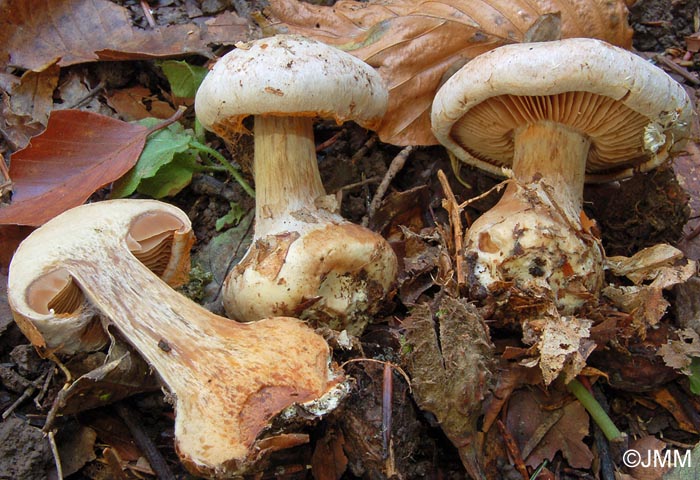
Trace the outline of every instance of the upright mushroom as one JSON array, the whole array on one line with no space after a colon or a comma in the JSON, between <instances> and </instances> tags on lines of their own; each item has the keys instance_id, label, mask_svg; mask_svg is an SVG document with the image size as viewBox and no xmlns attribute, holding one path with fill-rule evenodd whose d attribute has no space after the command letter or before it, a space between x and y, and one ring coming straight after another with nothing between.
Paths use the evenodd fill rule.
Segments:
<instances>
[{"instance_id":1,"label":"upright mushroom","mask_svg":"<svg viewBox=\"0 0 700 480\"><path fill-rule=\"evenodd\" d=\"M274 315L299 315L303 318L325 322L337 329L348 328L355 334L362 330L368 317L391 288L397 274L397 260L388 243L378 234L347 221L327 207L329 203L319 174L314 141L313 122L316 117L334 119L339 123L350 120L369 128L378 124L387 106L387 92L378 74L369 66L352 56L322 43L297 36L280 35L240 45L218 61L199 88L195 102L197 116L204 127L227 139L246 130L242 123L250 115L254 116L254 168L256 191L256 221L254 241L243 260L230 273L224 285L224 305L228 314L235 318L251 320Z\"/></svg>"},{"instance_id":2,"label":"upright mushroom","mask_svg":"<svg viewBox=\"0 0 700 480\"><path fill-rule=\"evenodd\" d=\"M331 370L329 349L324 340L299 320L291 318L271 318L244 325L215 315L171 289L155 272L174 279L186 272L192 236L188 217L174 206L151 200L116 200L81 206L63 213L32 233L19 247L11 261L7 295L17 323L40 352L62 352L66 338L56 334L55 324L67 325L97 316L105 328L113 328L150 363L174 398L176 414L175 427L176 448L186 466L194 472L221 478L237 475L250 469L267 453L303 442L306 437L298 434L270 434L266 430L272 418L291 405L325 400L343 391L342 378ZM74 341L68 351L76 351Z\"/></svg>"},{"instance_id":3,"label":"upright mushroom","mask_svg":"<svg viewBox=\"0 0 700 480\"><path fill-rule=\"evenodd\" d=\"M468 271L482 293L506 282L528 292L550 297L562 313L570 314L588 298L597 296L603 277L603 252L599 242L582 221L582 201L584 180L599 182L625 178L637 171L648 171L665 161L671 153L680 149L687 137L692 108L684 89L657 67L630 52L593 39L569 39L554 42L508 45L483 54L467 64L444 84L436 96L432 110L432 128L439 141L464 162L496 175L513 175L498 204L475 221L466 234L465 248Z\"/></svg>"}]
</instances>

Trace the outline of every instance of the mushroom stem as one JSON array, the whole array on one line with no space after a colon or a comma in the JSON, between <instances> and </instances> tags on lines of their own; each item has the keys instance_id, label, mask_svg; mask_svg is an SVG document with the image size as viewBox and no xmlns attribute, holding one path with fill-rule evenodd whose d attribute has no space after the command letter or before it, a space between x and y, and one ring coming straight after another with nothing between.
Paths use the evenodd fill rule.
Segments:
<instances>
[{"instance_id":1,"label":"mushroom stem","mask_svg":"<svg viewBox=\"0 0 700 480\"><path fill-rule=\"evenodd\" d=\"M147 266L173 279L189 264L189 256L176 254L191 245L192 232L186 215L174 207L152 200L122 200L96 203L72 209L44 225L24 241L16 253L11 266L8 294L18 325L40 349L59 350L63 347L53 336L52 324L98 313L105 327L111 326L142 355L158 374L174 398L176 448L184 463L193 471L220 478L246 472L266 453L305 442L307 436L290 434L263 435L274 417L289 406L315 401L334 391L340 380L330 368L330 350L324 339L296 318L277 317L244 324L215 315L172 289ZM56 301L68 290L74 291L78 301Z\"/></svg>"},{"instance_id":2,"label":"mushroom stem","mask_svg":"<svg viewBox=\"0 0 700 480\"><path fill-rule=\"evenodd\" d=\"M256 227L255 238L285 230L283 219L291 212L313 208L315 200L326 194L317 168L313 126L313 119L306 117L258 116L254 118L254 164L257 196L256 205Z\"/></svg>"},{"instance_id":3,"label":"mushroom stem","mask_svg":"<svg viewBox=\"0 0 700 480\"><path fill-rule=\"evenodd\" d=\"M590 140L580 132L560 123L551 121L540 121L535 123L527 124L516 131L514 137L513 176L519 183L528 184L544 179L551 189L549 193L560 208L566 212L570 221L577 223L582 205L586 163L590 146Z\"/></svg>"},{"instance_id":4,"label":"mushroom stem","mask_svg":"<svg viewBox=\"0 0 700 480\"><path fill-rule=\"evenodd\" d=\"M515 181L509 184L498 203L473 223L465 237L466 252L471 252L467 272L481 279L477 285L488 286L502 281L511 282L531 294L547 294L563 312L572 313L588 299L596 296L602 281L602 248L594 237L583 230L580 220L586 161L590 145L588 137L576 130L554 121L540 121L525 124L514 132L513 176Z\"/></svg>"}]
</instances>

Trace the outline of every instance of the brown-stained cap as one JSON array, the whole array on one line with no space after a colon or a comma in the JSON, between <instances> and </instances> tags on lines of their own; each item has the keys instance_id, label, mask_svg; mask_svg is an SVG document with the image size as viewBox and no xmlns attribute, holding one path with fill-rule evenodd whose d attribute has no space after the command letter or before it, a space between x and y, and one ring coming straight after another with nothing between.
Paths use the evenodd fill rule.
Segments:
<instances>
[{"instance_id":1,"label":"brown-stained cap","mask_svg":"<svg viewBox=\"0 0 700 480\"><path fill-rule=\"evenodd\" d=\"M684 89L663 71L635 54L596 39L576 38L550 42L507 45L488 52L472 60L446 82L436 95L432 110L432 129L438 140L464 162L496 175L503 175L503 168L510 168L513 156L513 136L516 129L529 123L548 120L563 123L587 136L591 143L586 169L586 181L602 182L631 176L634 171L649 171L664 162L672 152L680 150L689 135L692 104Z\"/></svg>"},{"instance_id":2,"label":"brown-stained cap","mask_svg":"<svg viewBox=\"0 0 700 480\"><path fill-rule=\"evenodd\" d=\"M388 92L379 74L366 63L347 53L318 41L295 35L278 35L241 44L218 61L202 83L196 95L195 106L197 117L204 127L217 133L243 131L241 123L248 115L308 116L334 119L339 123L350 120L370 129L378 126L387 108Z\"/></svg>"}]
</instances>

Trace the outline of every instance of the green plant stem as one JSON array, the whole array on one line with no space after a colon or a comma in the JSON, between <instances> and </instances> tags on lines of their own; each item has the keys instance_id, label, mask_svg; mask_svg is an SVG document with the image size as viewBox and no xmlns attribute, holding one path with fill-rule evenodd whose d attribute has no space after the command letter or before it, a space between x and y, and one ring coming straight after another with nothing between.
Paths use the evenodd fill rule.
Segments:
<instances>
[{"instance_id":1,"label":"green plant stem","mask_svg":"<svg viewBox=\"0 0 700 480\"><path fill-rule=\"evenodd\" d=\"M608 440L612 442L620 440L624 436L622 434L598 402L588 390L578 380L574 379L567 384L567 388L581 403L591 416Z\"/></svg>"},{"instance_id":2,"label":"green plant stem","mask_svg":"<svg viewBox=\"0 0 700 480\"><path fill-rule=\"evenodd\" d=\"M191 147L204 153L214 158L222 164L231 175L248 194L253 198L255 198L255 191L241 175L239 171L222 155L217 151L195 140L190 141Z\"/></svg>"}]
</instances>

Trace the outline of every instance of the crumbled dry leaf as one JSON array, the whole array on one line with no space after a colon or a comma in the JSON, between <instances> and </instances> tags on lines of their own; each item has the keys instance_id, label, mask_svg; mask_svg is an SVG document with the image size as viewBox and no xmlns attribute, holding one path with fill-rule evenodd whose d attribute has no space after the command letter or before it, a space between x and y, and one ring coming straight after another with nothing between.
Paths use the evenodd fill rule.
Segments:
<instances>
[{"instance_id":1,"label":"crumbled dry leaf","mask_svg":"<svg viewBox=\"0 0 700 480\"><path fill-rule=\"evenodd\" d=\"M553 307L541 317L527 321L523 325L523 342L533 345L532 350L539 352L539 357L524 361L525 364L539 363L545 385L549 385L553 381L563 372L566 383L572 379L581 372L585 365L586 360L596 346L589 338L592 321L586 319L559 315Z\"/></svg>"},{"instance_id":2,"label":"crumbled dry leaf","mask_svg":"<svg viewBox=\"0 0 700 480\"><path fill-rule=\"evenodd\" d=\"M632 330L636 332L643 338L646 329L659 323L665 314L670 304L664 297L661 289L655 288L648 286L614 286L610 285L602 289L602 294L607 298L618 308L623 312L631 314L633 319L632 326Z\"/></svg>"},{"instance_id":3,"label":"crumbled dry leaf","mask_svg":"<svg viewBox=\"0 0 700 480\"><path fill-rule=\"evenodd\" d=\"M606 265L613 274L620 277L625 276L638 285L644 281L656 278L663 267L672 267L674 263L683 258L683 252L680 250L668 244L659 244L644 249L638 252L631 257L618 256L606 257Z\"/></svg>"},{"instance_id":4,"label":"crumbled dry leaf","mask_svg":"<svg viewBox=\"0 0 700 480\"><path fill-rule=\"evenodd\" d=\"M622 0L492 0L487 3L464 0L425 1L405 0L372 1L367 3L351 0L340 0L331 7L317 6L295 0L272 0L270 4L271 28L280 32L298 33L344 49L375 67L386 81L390 91L389 108L378 130L381 141L398 145L427 145L437 143L431 132L429 112L434 94L441 84L469 60L484 52L505 44L533 40L553 40L559 37L595 37L626 48L630 48L632 32L627 23L627 8Z\"/></svg>"},{"instance_id":5,"label":"crumbled dry leaf","mask_svg":"<svg viewBox=\"0 0 700 480\"><path fill-rule=\"evenodd\" d=\"M19 81L12 84L2 96L2 103L0 103L0 132L10 143L14 149L23 148L27 145L31 137L41 132L46 126L53 103L52 94L58 83L59 73L59 67L54 65L41 72L25 72Z\"/></svg>"},{"instance_id":6,"label":"crumbled dry leaf","mask_svg":"<svg viewBox=\"0 0 700 480\"><path fill-rule=\"evenodd\" d=\"M87 463L96 459L95 453L95 443L97 436L96 432L92 429L88 427L82 426L77 431L73 432L69 435L61 435L57 444L62 470L62 474L66 477L75 473L79 470Z\"/></svg>"},{"instance_id":7,"label":"crumbled dry leaf","mask_svg":"<svg viewBox=\"0 0 700 480\"><path fill-rule=\"evenodd\" d=\"M660 348L658 354L663 358L666 365L672 368L678 369L687 375L691 374L689 368L693 358L696 357L700 358L700 335L695 331L691 329L685 329L676 331L679 338L678 340L670 340Z\"/></svg>"},{"instance_id":8,"label":"crumbled dry leaf","mask_svg":"<svg viewBox=\"0 0 700 480\"><path fill-rule=\"evenodd\" d=\"M622 274L633 280L638 285L630 286L621 286L609 285L602 289L602 294L623 311L632 315L633 319L633 329L643 336L643 332L650 326L656 325L665 314L670 304L663 296L663 291L687 281L697 273L697 263L692 260L679 260L683 256L681 251L667 245L658 245L641 251L632 257L615 257L615 267L610 269L616 274ZM639 284L650 279L651 283L647 285Z\"/></svg>"}]
</instances>

